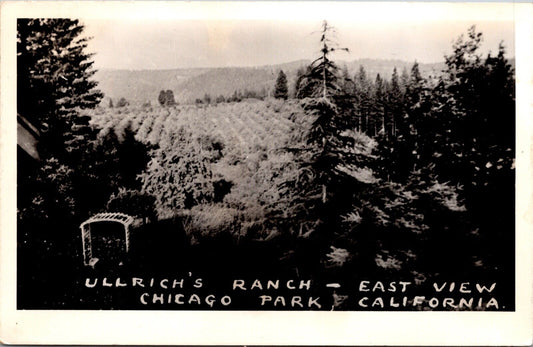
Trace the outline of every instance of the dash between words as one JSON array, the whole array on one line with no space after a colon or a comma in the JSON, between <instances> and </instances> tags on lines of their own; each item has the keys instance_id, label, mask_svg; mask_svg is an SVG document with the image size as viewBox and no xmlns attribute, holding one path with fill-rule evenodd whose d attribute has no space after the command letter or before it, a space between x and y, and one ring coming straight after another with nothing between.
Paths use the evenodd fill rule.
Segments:
<instances>
[{"instance_id":1,"label":"dash between words","mask_svg":"<svg viewBox=\"0 0 533 347\"><path fill-rule=\"evenodd\" d=\"M478 283L460 282L434 282L428 296L414 295L408 291L413 287L413 282L403 281L396 281L386 282L361 280L358 284L354 299L358 306L364 309L382 309L404 307L428 306L432 308L491 308L500 309L497 300L491 296L496 286L496 282L486 285ZM157 292L145 291L140 295L139 300L144 305L152 304L205 305L209 307L219 304L223 306L229 306L232 302L231 296L227 295L217 297L213 294L205 295L177 293L168 292L172 290L199 289L204 287L204 282L202 278L195 278L189 273L189 278L173 279L165 278L161 279L133 277L127 280L119 278L112 279L106 278L86 278L85 284L86 288L105 287L134 287L152 289ZM283 307L317 309L321 309L320 297L305 295L301 295L310 291L313 284L311 280L257 280L247 281L243 279L234 279L229 290L240 295L257 293L257 305L261 307ZM282 296L278 295L272 295L272 290L293 291L295 295ZM447 297L437 297L443 295Z\"/></svg>"}]
</instances>

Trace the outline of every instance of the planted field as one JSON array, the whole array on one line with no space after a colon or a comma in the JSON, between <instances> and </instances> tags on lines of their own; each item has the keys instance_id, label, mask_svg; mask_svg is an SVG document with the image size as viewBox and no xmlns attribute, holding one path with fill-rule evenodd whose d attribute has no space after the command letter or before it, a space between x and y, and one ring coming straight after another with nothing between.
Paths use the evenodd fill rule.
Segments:
<instances>
[{"instance_id":1,"label":"planted field","mask_svg":"<svg viewBox=\"0 0 533 347\"><path fill-rule=\"evenodd\" d=\"M111 129L119 133L130 124L138 140L147 143L158 145L174 134L182 128L191 131L194 136L208 136L215 137L236 151L256 152L256 146L263 146L269 150L280 148L292 142L291 138L304 130L305 119L299 106L293 101L283 102L275 100L261 101L253 100L237 103L224 103L216 105L200 106L188 105L169 107L134 107L98 109L92 116L92 122L104 135Z\"/></svg>"},{"instance_id":2,"label":"planted field","mask_svg":"<svg viewBox=\"0 0 533 347\"><path fill-rule=\"evenodd\" d=\"M188 105L171 107L131 107L116 109L101 109L92 116L92 124L99 129L99 137L103 138L112 131L120 140L125 131L132 131L138 141L153 146L150 155L151 159L145 171L140 176L144 192L156 197L155 207L159 220L187 214L186 232L195 240L214 234L228 233L238 239L242 237L266 238L274 232L264 224L271 205L281 206L279 185L298 172L293 156L286 148L298 146L304 139L310 122L296 101L253 101L203 106Z\"/></svg>"}]
</instances>

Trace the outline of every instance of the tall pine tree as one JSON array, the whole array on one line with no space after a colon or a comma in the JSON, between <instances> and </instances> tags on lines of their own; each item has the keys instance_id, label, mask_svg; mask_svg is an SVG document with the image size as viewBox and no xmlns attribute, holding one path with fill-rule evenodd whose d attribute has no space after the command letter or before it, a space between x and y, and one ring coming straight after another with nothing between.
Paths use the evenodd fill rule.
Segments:
<instances>
[{"instance_id":1,"label":"tall pine tree","mask_svg":"<svg viewBox=\"0 0 533 347\"><path fill-rule=\"evenodd\" d=\"M514 194L515 122L515 102L514 71L505 56L505 50L501 44L495 57L489 54L484 60L479 51L483 36L473 26L468 30L466 39L462 36L455 42L453 54L446 56L446 66L444 88L449 101L443 108L447 111L442 115L447 121L441 131L449 133L442 155L451 165L442 160L439 163L444 175L453 182L462 185L467 207L485 232L493 234L491 241L496 248L500 240L507 240L510 248L512 244L512 237L503 235L507 234L514 222ZM496 216L487 220L486 215Z\"/></svg>"},{"instance_id":2,"label":"tall pine tree","mask_svg":"<svg viewBox=\"0 0 533 347\"><path fill-rule=\"evenodd\" d=\"M369 121L371 110L372 105L371 96L371 82L367 79L366 71L362 65L360 65L358 73L354 76L355 87L356 109L357 118L357 122L356 129L362 132L366 133L369 127Z\"/></svg>"},{"instance_id":3,"label":"tall pine tree","mask_svg":"<svg viewBox=\"0 0 533 347\"><path fill-rule=\"evenodd\" d=\"M92 166L84 161L93 149L96 134L88 124L89 117L81 115L82 110L95 107L104 95L96 89L97 83L91 79L95 72L92 66L91 54L86 53L88 38L81 36L84 28L78 20L64 19L18 19L17 24L17 112L28 119L41 131L40 144L42 163L38 172L29 171L21 167L18 173L19 186L18 205L21 216L32 216L42 220L54 215L67 214L75 214L76 208L75 185L81 184L86 171L90 171ZM54 199L48 192L56 188L55 182L70 182L63 188L56 190L59 195L63 194L62 199ZM46 171L46 167L58 167L58 172ZM59 207L64 202L68 202L69 207L63 208ZM39 207L34 203L40 200Z\"/></svg>"},{"instance_id":4,"label":"tall pine tree","mask_svg":"<svg viewBox=\"0 0 533 347\"><path fill-rule=\"evenodd\" d=\"M64 19L18 19L17 24L17 91L18 97L17 112L27 118L42 131L41 141L44 150L57 156L61 156L75 149L88 131L88 118L80 116L79 110L91 108L99 103L103 95L96 87L97 83L91 79L95 72L92 66L91 54L86 53L88 38L80 36L85 28L78 20Z\"/></svg>"},{"instance_id":5,"label":"tall pine tree","mask_svg":"<svg viewBox=\"0 0 533 347\"><path fill-rule=\"evenodd\" d=\"M277 98L286 100L288 97L288 88L287 77L283 70L280 70L280 71L277 78L275 86L274 97Z\"/></svg>"},{"instance_id":6,"label":"tall pine tree","mask_svg":"<svg viewBox=\"0 0 533 347\"><path fill-rule=\"evenodd\" d=\"M322 25L320 42L321 46L321 55L312 62L301 84L303 89L309 91L309 97L304 103L304 109L315 117L314 121L310 130L308 141L316 151L313 167L320 183L322 204L327 202L327 188L333 177L333 173L337 164L338 158L335 154L335 148L338 144L337 140L339 131L338 126L340 121L339 117L340 113L336 102L336 98L342 90L338 80L338 68L330 57L332 53L339 50L348 51L348 48L340 48L331 38L334 29L325 20Z\"/></svg>"},{"instance_id":7,"label":"tall pine tree","mask_svg":"<svg viewBox=\"0 0 533 347\"><path fill-rule=\"evenodd\" d=\"M387 119L386 130L387 138L395 137L396 132L397 124L399 120L403 115L403 100L401 87L396 67L395 67L392 74L390 87L388 91L388 108L390 113Z\"/></svg>"}]
</instances>

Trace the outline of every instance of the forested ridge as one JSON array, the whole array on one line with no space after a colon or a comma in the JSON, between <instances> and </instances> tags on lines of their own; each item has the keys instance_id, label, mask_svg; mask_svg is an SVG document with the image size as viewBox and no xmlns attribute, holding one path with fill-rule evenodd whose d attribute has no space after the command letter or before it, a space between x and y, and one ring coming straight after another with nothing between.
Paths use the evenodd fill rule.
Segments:
<instances>
[{"instance_id":1,"label":"forested ridge","mask_svg":"<svg viewBox=\"0 0 533 347\"><path fill-rule=\"evenodd\" d=\"M236 90L244 94L248 90L268 97L268 92L272 90L280 70L284 71L288 79L289 92L293 97L295 92L294 87L298 71L310 64L311 58L282 64L253 67L237 67L158 70L137 70L99 69L94 77L99 83L98 87L105 95L105 102L109 99L117 100L121 97L126 96L131 100L135 100L141 103L156 99L160 89L169 89L174 91L177 102L184 104L193 102L197 99L202 99L207 93L214 99L221 96L225 98L231 97ZM368 75L374 77L378 73L382 76L389 77L395 66L400 73L405 68L408 72L414 61L375 59L362 59L350 60L350 56L341 56L337 62L339 67L347 69L352 76L363 65ZM442 57L442 62L434 63L420 63L419 65L422 76L426 77L440 75L445 65ZM510 59L511 66L515 59Z\"/></svg>"},{"instance_id":2,"label":"forested ridge","mask_svg":"<svg viewBox=\"0 0 533 347\"><path fill-rule=\"evenodd\" d=\"M268 92L243 95L235 91L232 98L207 97L192 104L177 104L172 90L161 90L157 103L129 104L127 95L121 100L105 104L93 78L91 55L84 53L86 39L78 38L84 27L76 20L18 20L18 94L26 97L18 106L18 113L32 121L41 131L42 160L35 166L19 168L18 212L19 242L23 255L38 253L43 259L64 256L80 263L79 223L97 212L118 211L142 218L146 229L159 238L158 227L184 234L165 246L168 252L190 246L198 261L205 252L222 264L227 256L228 265L245 271L257 264L288 275L308 274L320 278L399 278L421 284L436 280L490 280L510 283L506 295L514 291L515 92L514 74L502 43L495 54L482 56L479 52L483 36L473 27L455 41L439 76L423 77L416 61L410 69L394 70L387 76L368 74L362 65L354 75L331 59L348 50L332 40L330 24L323 22L319 40L320 54L290 82L282 70ZM248 248L264 250L258 253L242 251ZM348 299L340 308L352 307Z\"/></svg>"}]
</instances>

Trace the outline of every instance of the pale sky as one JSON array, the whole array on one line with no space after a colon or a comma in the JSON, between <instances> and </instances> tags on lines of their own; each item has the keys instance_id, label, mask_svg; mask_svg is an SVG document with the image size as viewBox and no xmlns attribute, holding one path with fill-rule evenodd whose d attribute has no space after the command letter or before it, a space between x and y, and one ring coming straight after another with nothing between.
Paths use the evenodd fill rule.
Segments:
<instances>
[{"instance_id":1,"label":"pale sky","mask_svg":"<svg viewBox=\"0 0 533 347\"><path fill-rule=\"evenodd\" d=\"M311 18L285 19L208 19L133 18L119 19L81 18L86 27L86 35L93 37L88 50L97 54L94 57L96 68L133 69L152 69L241 66L256 66L281 63L316 57L319 49L319 37L317 33L322 22L315 16ZM435 20L395 20L394 13L387 13L382 19L378 16L373 20L367 20L359 14L359 20L348 20L344 18L324 18L337 29L337 40L341 47L349 47L350 53L338 54L337 59L348 61L362 58L414 60L424 63L442 62L443 56L451 53L453 41L473 24L484 35L483 52L497 52L498 44L503 40L509 58L514 56L514 25L508 14L475 15L469 16L463 11L455 18L453 10Z\"/></svg>"}]
</instances>

